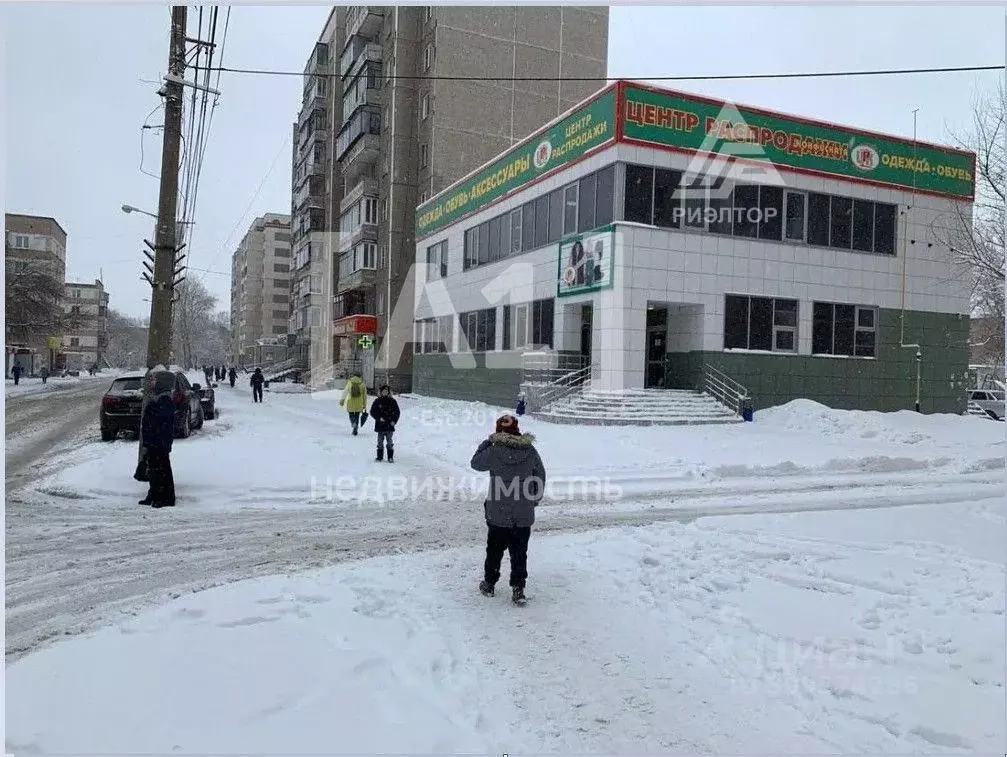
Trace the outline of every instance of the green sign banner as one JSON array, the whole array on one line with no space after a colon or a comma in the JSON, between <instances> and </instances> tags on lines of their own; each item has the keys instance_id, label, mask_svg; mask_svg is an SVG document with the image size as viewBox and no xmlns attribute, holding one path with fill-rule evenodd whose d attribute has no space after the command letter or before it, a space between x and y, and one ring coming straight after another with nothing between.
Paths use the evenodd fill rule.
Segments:
<instances>
[{"instance_id":1,"label":"green sign banner","mask_svg":"<svg viewBox=\"0 0 1007 757\"><path fill-rule=\"evenodd\" d=\"M968 199L974 198L974 158L972 154L863 133L843 127L810 123L676 94L625 85L622 137L652 144L771 163L777 166L828 174L838 178L865 181Z\"/></svg>"},{"instance_id":2,"label":"green sign banner","mask_svg":"<svg viewBox=\"0 0 1007 757\"><path fill-rule=\"evenodd\" d=\"M615 89L613 88L544 132L538 134L511 150L493 164L419 207L416 212L416 234L419 239L483 207L544 174L567 164L615 137Z\"/></svg>"}]
</instances>

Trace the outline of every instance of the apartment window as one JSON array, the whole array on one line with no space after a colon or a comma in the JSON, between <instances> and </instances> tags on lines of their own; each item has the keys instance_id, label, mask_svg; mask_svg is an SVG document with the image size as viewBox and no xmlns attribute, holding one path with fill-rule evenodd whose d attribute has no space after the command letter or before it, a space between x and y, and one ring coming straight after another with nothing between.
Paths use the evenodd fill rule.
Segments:
<instances>
[{"instance_id":1,"label":"apartment window","mask_svg":"<svg viewBox=\"0 0 1007 757\"><path fill-rule=\"evenodd\" d=\"M288 248L274 248L274 255L277 257L282 257L287 258L291 257L291 250Z\"/></svg>"},{"instance_id":2,"label":"apartment window","mask_svg":"<svg viewBox=\"0 0 1007 757\"><path fill-rule=\"evenodd\" d=\"M429 159L428 152L428 145L424 143L420 145L420 167L424 168L428 166Z\"/></svg>"},{"instance_id":3,"label":"apartment window","mask_svg":"<svg viewBox=\"0 0 1007 757\"><path fill-rule=\"evenodd\" d=\"M563 188L563 219L562 236L576 233L578 224L578 202L579 184L573 183Z\"/></svg>"},{"instance_id":4,"label":"apartment window","mask_svg":"<svg viewBox=\"0 0 1007 757\"><path fill-rule=\"evenodd\" d=\"M288 264L274 263L273 268L274 273L288 273L290 268Z\"/></svg>"},{"instance_id":5,"label":"apartment window","mask_svg":"<svg viewBox=\"0 0 1007 757\"><path fill-rule=\"evenodd\" d=\"M73 298L78 299L80 299L82 296L81 290L77 289L73 289Z\"/></svg>"},{"instance_id":6,"label":"apartment window","mask_svg":"<svg viewBox=\"0 0 1007 757\"><path fill-rule=\"evenodd\" d=\"M419 200L420 204L425 203L429 197L429 193L428 190L423 190L420 194Z\"/></svg>"},{"instance_id":7,"label":"apartment window","mask_svg":"<svg viewBox=\"0 0 1007 757\"><path fill-rule=\"evenodd\" d=\"M682 172L665 169L654 169L652 177L641 172L634 179L636 190L643 195L639 205L633 212L648 219L642 223L650 223L663 228L679 228L680 220L680 198L678 190L682 182ZM654 208L649 207L651 200ZM642 207L645 201L648 207Z\"/></svg>"},{"instance_id":8,"label":"apartment window","mask_svg":"<svg viewBox=\"0 0 1007 757\"><path fill-rule=\"evenodd\" d=\"M15 235L14 240L14 247L26 249L30 247L29 242L29 237L26 235Z\"/></svg>"},{"instance_id":9,"label":"apartment window","mask_svg":"<svg viewBox=\"0 0 1007 757\"><path fill-rule=\"evenodd\" d=\"M424 71L429 71L432 66L434 54L434 46L431 44L427 44L424 49L423 61Z\"/></svg>"},{"instance_id":10,"label":"apartment window","mask_svg":"<svg viewBox=\"0 0 1007 757\"><path fill-rule=\"evenodd\" d=\"M291 234L288 232L275 232L275 240L278 242L291 242Z\"/></svg>"},{"instance_id":11,"label":"apartment window","mask_svg":"<svg viewBox=\"0 0 1007 757\"><path fill-rule=\"evenodd\" d=\"M378 222L378 200L375 198L363 198L362 202L363 210L363 223L372 225L376 225Z\"/></svg>"},{"instance_id":12,"label":"apartment window","mask_svg":"<svg viewBox=\"0 0 1007 757\"><path fill-rule=\"evenodd\" d=\"M758 234L759 206L759 186L738 184L734 186L733 197L733 235L751 238L757 238Z\"/></svg>"},{"instance_id":13,"label":"apartment window","mask_svg":"<svg viewBox=\"0 0 1007 757\"><path fill-rule=\"evenodd\" d=\"M436 244L432 245L427 248L427 256L428 280L447 277L448 245L447 239Z\"/></svg>"},{"instance_id":14,"label":"apartment window","mask_svg":"<svg viewBox=\"0 0 1007 757\"><path fill-rule=\"evenodd\" d=\"M787 241L804 241L806 225L806 197L804 193L787 190L785 194L785 213L784 236Z\"/></svg>"},{"instance_id":15,"label":"apartment window","mask_svg":"<svg viewBox=\"0 0 1007 757\"><path fill-rule=\"evenodd\" d=\"M424 14L426 23L432 20L432 7L426 5Z\"/></svg>"},{"instance_id":16,"label":"apartment window","mask_svg":"<svg viewBox=\"0 0 1007 757\"><path fill-rule=\"evenodd\" d=\"M70 340L70 347L79 347L79 338L75 337L71 337Z\"/></svg>"},{"instance_id":17,"label":"apartment window","mask_svg":"<svg viewBox=\"0 0 1007 757\"><path fill-rule=\"evenodd\" d=\"M285 310L272 310L272 317L275 319L279 319L286 320L288 317L288 312Z\"/></svg>"},{"instance_id":18,"label":"apartment window","mask_svg":"<svg viewBox=\"0 0 1007 757\"><path fill-rule=\"evenodd\" d=\"M496 308L487 309L459 314L459 326L466 342L464 346L470 351L483 352L495 350Z\"/></svg>"},{"instance_id":19,"label":"apartment window","mask_svg":"<svg viewBox=\"0 0 1007 757\"><path fill-rule=\"evenodd\" d=\"M522 226L523 208L521 206L510 212L510 252L513 254L519 253L522 249L521 245L522 239Z\"/></svg>"},{"instance_id":20,"label":"apartment window","mask_svg":"<svg viewBox=\"0 0 1007 757\"><path fill-rule=\"evenodd\" d=\"M653 224L654 176L654 168L632 164L626 164L625 169L625 211L624 215L626 221L647 224Z\"/></svg>"},{"instance_id":21,"label":"apartment window","mask_svg":"<svg viewBox=\"0 0 1007 757\"><path fill-rule=\"evenodd\" d=\"M868 357L876 357L877 309L873 307L815 302L813 306L812 353L822 355L834 355Z\"/></svg>"},{"instance_id":22,"label":"apartment window","mask_svg":"<svg viewBox=\"0 0 1007 757\"><path fill-rule=\"evenodd\" d=\"M782 352L796 352L797 340L798 305L797 300L731 295L726 295L724 349L741 349Z\"/></svg>"},{"instance_id":23,"label":"apartment window","mask_svg":"<svg viewBox=\"0 0 1007 757\"><path fill-rule=\"evenodd\" d=\"M278 288L289 289L289 281L282 279L274 279L273 284L274 288Z\"/></svg>"},{"instance_id":24,"label":"apartment window","mask_svg":"<svg viewBox=\"0 0 1007 757\"><path fill-rule=\"evenodd\" d=\"M388 217L388 204L387 200L383 199L380 202L380 219L383 221L387 221Z\"/></svg>"},{"instance_id":25,"label":"apartment window","mask_svg":"<svg viewBox=\"0 0 1007 757\"><path fill-rule=\"evenodd\" d=\"M591 174L580 179L577 189L577 232L584 232L595 228L595 222L597 179L596 174Z\"/></svg>"},{"instance_id":26,"label":"apartment window","mask_svg":"<svg viewBox=\"0 0 1007 757\"><path fill-rule=\"evenodd\" d=\"M421 119L427 119L429 115L429 93L424 93L421 97Z\"/></svg>"},{"instance_id":27,"label":"apartment window","mask_svg":"<svg viewBox=\"0 0 1007 757\"><path fill-rule=\"evenodd\" d=\"M819 246L828 246L829 238L830 199L828 195L816 193L808 193L808 217L807 238L808 244Z\"/></svg>"},{"instance_id":28,"label":"apartment window","mask_svg":"<svg viewBox=\"0 0 1007 757\"><path fill-rule=\"evenodd\" d=\"M78 314L82 311L80 311L80 306L76 305L72 306L71 307L71 311L70 309L71 314Z\"/></svg>"},{"instance_id":29,"label":"apartment window","mask_svg":"<svg viewBox=\"0 0 1007 757\"><path fill-rule=\"evenodd\" d=\"M550 298L532 302L531 314L531 342L534 347L546 347L553 348L554 344L554 300Z\"/></svg>"},{"instance_id":30,"label":"apartment window","mask_svg":"<svg viewBox=\"0 0 1007 757\"><path fill-rule=\"evenodd\" d=\"M834 196L830 197L830 247L842 249L851 249L852 230L853 201L849 198Z\"/></svg>"},{"instance_id":31,"label":"apartment window","mask_svg":"<svg viewBox=\"0 0 1007 757\"><path fill-rule=\"evenodd\" d=\"M615 166L611 165L597 172L595 223L595 228L606 226L610 224L614 217L614 198Z\"/></svg>"}]
</instances>

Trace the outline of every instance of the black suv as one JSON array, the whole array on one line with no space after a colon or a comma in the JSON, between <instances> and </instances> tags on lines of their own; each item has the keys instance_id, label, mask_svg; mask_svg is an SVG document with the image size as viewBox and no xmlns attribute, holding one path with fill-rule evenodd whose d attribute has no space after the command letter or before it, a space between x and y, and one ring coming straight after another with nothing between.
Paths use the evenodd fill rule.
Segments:
<instances>
[{"instance_id":1,"label":"black suv","mask_svg":"<svg viewBox=\"0 0 1007 757\"><path fill-rule=\"evenodd\" d=\"M115 379L103 397L99 415L102 441L115 440L121 430L139 435L145 373L126 374ZM175 437L187 438L192 430L202 428L204 416L199 393L195 391L182 372L176 372L172 400L175 407Z\"/></svg>"}]
</instances>

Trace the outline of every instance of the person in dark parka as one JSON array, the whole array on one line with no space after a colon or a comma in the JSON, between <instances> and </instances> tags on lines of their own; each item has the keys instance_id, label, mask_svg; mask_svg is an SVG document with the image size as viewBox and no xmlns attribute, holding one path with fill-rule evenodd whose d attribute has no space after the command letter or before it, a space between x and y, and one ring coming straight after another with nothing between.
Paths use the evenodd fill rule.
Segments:
<instances>
[{"instance_id":1,"label":"person in dark parka","mask_svg":"<svg viewBox=\"0 0 1007 757\"><path fill-rule=\"evenodd\" d=\"M15 386L19 385L19 382L22 371L20 364L15 363L11 370L11 372L14 382Z\"/></svg>"},{"instance_id":2,"label":"person in dark parka","mask_svg":"<svg viewBox=\"0 0 1007 757\"><path fill-rule=\"evenodd\" d=\"M264 376L260 368L257 367L250 378L250 382L253 392L253 402L263 402L263 386L265 381Z\"/></svg>"},{"instance_id":3,"label":"person in dark parka","mask_svg":"<svg viewBox=\"0 0 1007 757\"><path fill-rule=\"evenodd\" d=\"M374 420L374 428L377 433L377 446L376 461L383 461L383 443L387 450L387 462L393 462L394 450L393 435L400 416L400 409L397 402L391 395L390 386L384 385L379 388L379 395L372 404L369 413Z\"/></svg>"},{"instance_id":4,"label":"person in dark parka","mask_svg":"<svg viewBox=\"0 0 1007 757\"><path fill-rule=\"evenodd\" d=\"M170 456L174 436L175 420L175 409L171 397L171 393L175 385L175 375L169 371L155 371L149 375L148 380L151 384L152 397L144 409L141 421L141 438L145 448L147 469L149 478L149 491L145 499L138 501L143 505L149 505L155 508L175 506L175 491Z\"/></svg>"},{"instance_id":5,"label":"person in dark parka","mask_svg":"<svg viewBox=\"0 0 1007 757\"><path fill-rule=\"evenodd\" d=\"M232 366L229 370L228 378L229 378L230 387L234 388L236 380L237 374L235 368Z\"/></svg>"},{"instance_id":6,"label":"person in dark parka","mask_svg":"<svg viewBox=\"0 0 1007 757\"><path fill-rule=\"evenodd\" d=\"M535 510L545 491L546 475L540 455L534 446L535 437L530 434L521 434L516 416L505 415L497 420L495 433L481 443L471 460L471 467L477 471L490 472L489 494L483 505L488 529L484 578L478 587L485 596L492 596L499 577L504 552L508 551L510 556L512 599L516 604L524 604L527 575L527 550L532 526L535 520Z\"/></svg>"}]
</instances>

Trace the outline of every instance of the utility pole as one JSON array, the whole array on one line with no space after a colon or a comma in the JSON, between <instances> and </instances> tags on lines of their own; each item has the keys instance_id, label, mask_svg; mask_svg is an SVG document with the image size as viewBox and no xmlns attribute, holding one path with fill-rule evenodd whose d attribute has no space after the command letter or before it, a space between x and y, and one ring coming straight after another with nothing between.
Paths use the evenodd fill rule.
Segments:
<instances>
[{"instance_id":1,"label":"utility pole","mask_svg":"<svg viewBox=\"0 0 1007 757\"><path fill-rule=\"evenodd\" d=\"M149 371L159 364L168 369L170 365L172 314L177 253L177 208L179 161L182 121L183 85L186 61L186 40L187 6L173 6L168 61L168 71L162 91L165 102L165 109L158 211L154 245L144 240L154 253L153 265L148 267L153 277L143 274L152 287L146 364ZM141 428L138 453L138 464L133 477L140 481L149 481L144 442ZM153 398L149 375L145 382L141 413L145 413L148 404Z\"/></svg>"},{"instance_id":2,"label":"utility pole","mask_svg":"<svg viewBox=\"0 0 1007 757\"><path fill-rule=\"evenodd\" d=\"M165 111L157 224L155 234L153 272L147 360L148 370L159 364L170 367L172 312L177 249L177 228L176 224L182 115L183 83L186 60L186 40L187 6L174 6L172 10L172 20L168 64L169 73L164 84Z\"/></svg>"}]
</instances>

